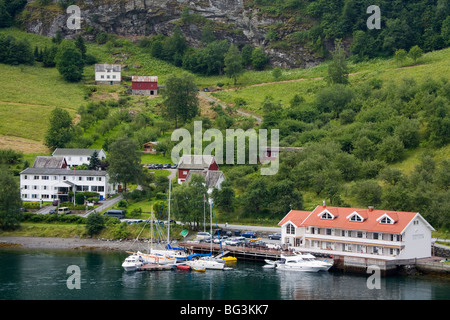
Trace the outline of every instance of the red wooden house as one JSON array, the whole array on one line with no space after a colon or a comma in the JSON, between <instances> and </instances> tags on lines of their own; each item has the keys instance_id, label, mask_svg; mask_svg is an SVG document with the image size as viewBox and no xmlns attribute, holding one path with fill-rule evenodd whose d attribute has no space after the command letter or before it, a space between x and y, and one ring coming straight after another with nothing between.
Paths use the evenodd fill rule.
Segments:
<instances>
[{"instance_id":1,"label":"red wooden house","mask_svg":"<svg viewBox=\"0 0 450 320\"><path fill-rule=\"evenodd\" d=\"M156 95L158 92L158 77L154 76L132 76L132 94L137 95Z\"/></svg>"},{"instance_id":2,"label":"red wooden house","mask_svg":"<svg viewBox=\"0 0 450 320\"><path fill-rule=\"evenodd\" d=\"M188 175L190 170L201 170L214 171L218 170L218 166L216 162L214 157L210 155L183 155L180 159L178 166L178 183L180 184L185 181Z\"/></svg>"}]
</instances>

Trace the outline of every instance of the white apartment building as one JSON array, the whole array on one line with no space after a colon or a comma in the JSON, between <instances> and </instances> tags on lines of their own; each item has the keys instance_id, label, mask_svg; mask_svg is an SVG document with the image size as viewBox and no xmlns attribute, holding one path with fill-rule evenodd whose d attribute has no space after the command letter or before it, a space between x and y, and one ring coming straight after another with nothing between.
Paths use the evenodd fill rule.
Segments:
<instances>
[{"instance_id":1,"label":"white apartment building","mask_svg":"<svg viewBox=\"0 0 450 320\"><path fill-rule=\"evenodd\" d=\"M374 210L371 206L367 209L324 206L317 206L312 212L292 210L280 221L282 239L282 243L288 246L294 250L333 255L369 259L390 260L424 258L431 256L431 233L434 229L418 212L403 212L384 210Z\"/></svg>"},{"instance_id":2,"label":"white apartment building","mask_svg":"<svg viewBox=\"0 0 450 320\"><path fill-rule=\"evenodd\" d=\"M92 170L76 170L45 168L27 168L20 173L20 183L21 197L23 201L51 201L57 198L63 202L72 201L70 193L82 192L87 191L100 193L100 200L105 199L110 195L115 194L117 190L116 185L109 183L109 176L106 171Z\"/></svg>"}]
</instances>

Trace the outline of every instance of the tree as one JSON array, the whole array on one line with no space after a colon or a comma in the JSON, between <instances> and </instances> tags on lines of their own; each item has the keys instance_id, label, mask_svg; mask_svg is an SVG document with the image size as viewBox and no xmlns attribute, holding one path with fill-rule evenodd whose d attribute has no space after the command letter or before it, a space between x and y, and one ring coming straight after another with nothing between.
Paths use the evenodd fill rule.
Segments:
<instances>
[{"instance_id":1,"label":"tree","mask_svg":"<svg viewBox=\"0 0 450 320\"><path fill-rule=\"evenodd\" d=\"M57 53L55 57L56 67L65 80L71 82L78 82L82 79L83 73L84 61L83 63L82 55L78 48L71 42L67 41L64 41L59 45Z\"/></svg>"},{"instance_id":2,"label":"tree","mask_svg":"<svg viewBox=\"0 0 450 320\"><path fill-rule=\"evenodd\" d=\"M348 77L349 71L346 62L346 54L341 40L336 38L335 43L335 48L332 54L332 60L328 68L328 75L327 79L329 83L334 84L343 84L345 85L349 83Z\"/></svg>"},{"instance_id":3,"label":"tree","mask_svg":"<svg viewBox=\"0 0 450 320\"><path fill-rule=\"evenodd\" d=\"M2 167L4 168L0 168L0 228L4 230L14 229L20 226L20 210L22 203L19 186L13 176L6 167Z\"/></svg>"},{"instance_id":4,"label":"tree","mask_svg":"<svg viewBox=\"0 0 450 320\"><path fill-rule=\"evenodd\" d=\"M50 117L50 125L47 131L47 135L45 137L45 145L52 149L59 148L63 148L68 143L72 140L74 133L74 129L72 124L72 120L69 113L65 110L58 107L52 110Z\"/></svg>"},{"instance_id":5,"label":"tree","mask_svg":"<svg viewBox=\"0 0 450 320\"><path fill-rule=\"evenodd\" d=\"M83 60L86 60L86 53L87 49L83 38L80 33L76 38L75 41L75 45L80 52Z\"/></svg>"},{"instance_id":6,"label":"tree","mask_svg":"<svg viewBox=\"0 0 450 320\"><path fill-rule=\"evenodd\" d=\"M234 85L236 85L237 79L243 72L243 70L242 59L238 49L233 43L229 48L224 58L225 69L225 74L230 78L234 79Z\"/></svg>"},{"instance_id":7,"label":"tree","mask_svg":"<svg viewBox=\"0 0 450 320\"><path fill-rule=\"evenodd\" d=\"M116 183L124 183L124 189L126 192L128 183L139 183L142 178L143 172L141 164L141 159L139 149L136 143L128 137L119 138L109 145L109 151L108 158L109 166L107 170L111 178L111 182Z\"/></svg>"},{"instance_id":8,"label":"tree","mask_svg":"<svg viewBox=\"0 0 450 320\"><path fill-rule=\"evenodd\" d=\"M268 61L267 57L263 50L259 47L257 47L252 51L251 60L252 66L257 70L263 70Z\"/></svg>"},{"instance_id":9,"label":"tree","mask_svg":"<svg viewBox=\"0 0 450 320\"><path fill-rule=\"evenodd\" d=\"M372 205L373 206L377 205L381 203L382 189L376 181L368 180L360 181L355 184L352 189L354 195L359 205L366 206Z\"/></svg>"},{"instance_id":10,"label":"tree","mask_svg":"<svg viewBox=\"0 0 450 320\"><path fill-rule=\"evenodd\" d=\"M91 156L89 162L88 169L91 170L98 170L99 167L100 169L101 163L101 162L99 158L98 157L98 153L96 149Z\"/></svg>"},{"instance_id":11,"label":"tree","mask_svg":"<svg viewBox=\"0 0 450 320\"><path fill-rule=\"evenodd\" d=\"M423 56L423 51L418 45L414 45L409 51L408 55L412 60L413 58L414 64L415 64L417 60L418 59Z\"/></svg>"},{"instance_id":12,"label":"tree","mask_svg":"<svg viewBox=\"0 0 450 320\"><path fill-rule=\"evenodd\" d=\"M229 212L227 213L233 212L234 208L235 193L228 181L224 181L221 186L221 190L214 188L212 193L212 197L214 200L215 207L219 208L225 212Z\"/></svg>"},{"instance_id":13,"label":"tree","mask_svg":"<svg viewBox=\"0 0 450 320\"><path fill-rule=\"evenodd\" d=\"M102 230L104 229L105 225L105 220L103 216L99 213L95 212L88 215L86 222L86 230L87 234L91 236L97 234Z\"/></svg>"},{"instance_id":14,"label":"tree","mask_svg":"<svg viewBox=\"0 0 450 320\"><path fill-rule=\"evenodd\" d=\"M163 103L165 107L163 110L164 115L168 118L175 121L175 128L178 128L178 121L181 120L185 122L195 117L198 113L198 91L194 81L194 76L184 73L179 77L174 74L167 79L166 88L162 93L164 99Z\"/></svg>"},{"instance_id":15,"label":"tree","mask_svg":"<svg viewBox=\"0 0 450 320\"><path fill-rule=\"evenodd\" d=\"M187 184L186 182L173 190L174 208L176 208L177 219L190 223L193 222L196 229L199 227L200 221L203 221L205 206L208 206L207 190L205 180L201 174L193 174L191 179Z\"/></svg>"}]
</instances>

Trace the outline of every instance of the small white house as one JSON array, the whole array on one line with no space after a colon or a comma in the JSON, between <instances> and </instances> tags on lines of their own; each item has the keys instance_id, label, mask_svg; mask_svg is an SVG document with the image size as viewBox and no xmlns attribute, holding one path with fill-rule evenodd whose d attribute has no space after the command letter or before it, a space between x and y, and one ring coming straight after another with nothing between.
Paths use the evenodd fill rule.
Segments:
<instances>
[{"instance_id":1,"label":"small white house","mask_svg":"<svg viewBox=\"0 0 450 320\"><path fill-rule=\"evenodd\" d=\"M387 260L426 258L431 256L431 232L435 230L418 212L402 212L387 210L376 210L371 207L367 209L355 208L331 207L324 205L315 208L312 212L292 210L279 222L282 236L281 240L283 244L295 250L337 256L343 256L357 258Z\"/></svg>"},{"instance_id":2,"label":"small white house","mask_svg":"<svg viewBox=\"0 0 450 320\"><path fill-rule=\"evenodd\" d=\"M106 157L106 152L102 149L81 149L61 148L57 148L52 154L52 156L57 157L64 157L67 163L67 166L71 167L75 167L82 164L89 164L91 158L95 151L97 151L99 161L100 160L104 160Z\"/></svg>"},{"instance_id":3,"label":"small white house","mask_svg":"<svg viewBox=\"0 0 450 320\"><path fill-rule=\"evenodd\" d=\"M76 170L60 169L38 168L27 168L20 173L20 183L21 197L23 201L50 201L58 199L64 202L71 200L70 193L82 192L87 191L99 193L101 199L106 199L108 195L115 194L117 189L115 185L109 182L109 176L106 171L92 170Z\"/></svg>"},{"instance_id":4,"label":"small white house","mask_svg":"<svg viewBox=\"0 0 450 320\"><path fill-rule=\"evenodd\" d=\"M114 64L110 64L104 63L106 64L95 64L95 80L96 84L102 84L113 85L120 84L121 82L121 65Z\"/></svg>"}]
</instances>

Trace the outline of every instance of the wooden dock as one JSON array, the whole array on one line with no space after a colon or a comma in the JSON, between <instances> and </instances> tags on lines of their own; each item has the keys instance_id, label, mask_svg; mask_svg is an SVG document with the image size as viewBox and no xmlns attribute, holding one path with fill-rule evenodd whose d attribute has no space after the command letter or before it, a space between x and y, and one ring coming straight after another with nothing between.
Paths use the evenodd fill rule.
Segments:
<instances>
[{"instance_id":1,"label":"wooden dock","mask_svg":"<svg viewBox=\"0 0 450 320\"><path fill-rule=\"evenodd\" d=\"M244 260L260 261L264 261L264 259L278 259L281 254L281 250L246 247L240 246L236 246L222 245L222 249L224 253L224 256L234 256L239 259ZM209 253L211 249L211 244L207 243L198 243L182 242L177 245L188 250L190 250L194 253ZM212 249L213 255L221 255L222 253L221 249L219 244L213 244Z\"/></svg>"}]
</instances>

